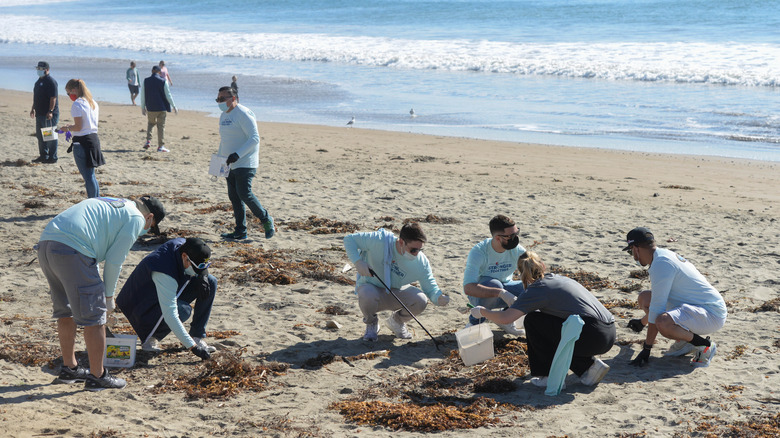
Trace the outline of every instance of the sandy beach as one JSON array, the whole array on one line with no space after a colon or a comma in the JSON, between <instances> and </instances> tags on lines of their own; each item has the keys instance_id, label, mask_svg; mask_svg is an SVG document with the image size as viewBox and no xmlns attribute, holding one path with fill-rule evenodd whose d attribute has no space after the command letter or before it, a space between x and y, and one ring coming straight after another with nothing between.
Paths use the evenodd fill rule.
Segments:
<instances>
[{"instance_id":1,"label":"sandy beach","mask_svg":"<svg viewBox=\"0 0 780 438\"><path fill-rule=\"evenodd\" d=\"M244 364L269 367L259 391L241 390L228 398L191 398L175 384L198 375L209 366L182 349L173 335L163 340L164 352L156 356L139 352L135 367L115 372L129 382L125 389L92 393L77 385L53 384L59 350L47 285L32 249L50 218L86 197L83 182L61 135L58 164L30 164L37 155L30 93L0 90L0 187L0 238L7 253L0 263L0 419L4 436L130 437L297 436L418 436L427 433L408 425L400 430L348 420L334 402L397 403L420 411L426 402L466 404L481 396L493 422L475 429L447 427L436 436L577 437L632 436L721 436L734 427L748 430L750 423L780 422L780 278L780 163L572 148L319 126L260 123L260 163L253 191L277 221L277 236L266 241L259 221L251 220L248 241L224 242L218 235L232 229L233 218L224 182L207 175L208 162L219 143L217 118L186 111L168 115L165 142L171 153L142 150L147 122L139 107L101 102L99 135L107 164L97 171L102 196L134 197L149 194L159 197L169 212L160 228L166 237L201 237L209 243L219 287L208 330L219 354L239 354ZM549 266L565 271L595 274L603 281L591 291L616 314L619 342L602 358L612 369L597 387L586 387L570 373L565 391L553 398L526 381L521 365L502 369L497 363L463 367L457 356L454 332L464 327L462 277L468 250L489 235L488 220L497 213L513 217L521 231L521 244L538 252ZM626 322L642 313L631 306L637 289L649 288L649 280L629 276L640 268L621 250L627 231L636 226L649 226L662 246L678 252L693 262L723 295L730 311L725 327L713 335L719 351L709 368L692 368L687 358L661 357L671 342L661 338L647 367L637 369L627 364L645 337L626 328ZM429 306L419 319L441 344L441 353L423 330L412 322L413 340L398 340L383 326L377 343L362 342L364 327L351 284L355 271L340 272L347 260L341 241L348 230L372 231L380 227L398 229L408 219L421 221L429 239L425 249L440 288L454 299L448 307ZM148 235L135 244L124 265L119 286L160 240ZM473 384L481 374L504 378L515 389L502 393L475 393ZM518 347L494 325L497 349ZM61 96L61 124L70 120L70 101ZM261 278L288 279L292 284L260 283ZM119 313L116 332L130 327ZM335 360L320 366L309 360L330 357ZM76 350L84 352L83 337L79 333ZM261 119L263 108L252 108Z\"/></svg>"}]
</instances>

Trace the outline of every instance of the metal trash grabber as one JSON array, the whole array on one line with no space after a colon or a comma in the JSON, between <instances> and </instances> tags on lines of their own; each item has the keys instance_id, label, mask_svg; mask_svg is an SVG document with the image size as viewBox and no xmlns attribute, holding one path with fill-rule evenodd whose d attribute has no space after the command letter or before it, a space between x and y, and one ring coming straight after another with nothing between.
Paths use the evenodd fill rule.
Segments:
<instances>
[{"instance_id":1,"label":"metal trash grabber","mask_svg":"<svg viewBox=\"0 0 780 438\"><path fill-rule=\"evenodd\" d=\"M431 334L414 315L407 307L398 297L369 266L369 271L387 290L401 305L412 317L428 335L432 339L437 350L441 352L438 342Z\"/></svg>"}]
</instances>

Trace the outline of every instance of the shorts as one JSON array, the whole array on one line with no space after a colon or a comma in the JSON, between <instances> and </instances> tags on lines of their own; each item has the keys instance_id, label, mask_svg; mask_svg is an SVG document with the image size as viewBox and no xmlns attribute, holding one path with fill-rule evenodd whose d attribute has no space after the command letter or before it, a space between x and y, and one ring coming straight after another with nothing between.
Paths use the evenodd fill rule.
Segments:
<instances>
[{"instance_id":1,"label":"shorts","mask_svg":"<svg viewBox=\"0 0 780 438\"><path fill-rule=\"evenodd\" d=\"M129 91L133 94L138 94L139 92L139 87L138 85L134 85L128 84Z\"/></svg>"},{"instance_id":2,"label":"shorts","mask_svg":"<svg viewBox=\"0 0 780 438\"><path fill-rule=\"evenodd\" d=\"M78 326L91 326L102 325L106 323L105 287L98 270L98 264L95 259L88 257L67 245L54 241L40 241L38 247L38 259L43 272L49 284L53 308L52 316L57 319L62 318L72 317Z\"/></svg>"},{"instance_id":3,"label":"shorts","mask_svg":"<svg viewBox=\"0 0 780 438\"><path fill-rule=\"evenodd\" d=\"M721 318L708 311L702 307L686 304L684 304L679 307L674 308L666 312L671 316L676 325L678 325L698 335L704 335L713 333L722 328L725 322L725 318Z\"/></svg>"}]
</instances>

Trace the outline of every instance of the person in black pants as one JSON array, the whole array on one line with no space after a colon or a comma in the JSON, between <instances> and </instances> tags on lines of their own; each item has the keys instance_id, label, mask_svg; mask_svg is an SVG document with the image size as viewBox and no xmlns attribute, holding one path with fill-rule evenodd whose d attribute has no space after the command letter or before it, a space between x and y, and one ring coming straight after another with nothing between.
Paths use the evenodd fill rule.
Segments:
<instances>
[{"instance_id":1,"label":"person in black pants","mask_svg":"<svg viewBox=\"0 0 780 438\"><path fill-rule=\"evenodd\" d=\"M526 292L516 299L509 309L493 311L478 306L470 310L475 318L484 317L498 324L508 324L526 314L524 324L527 338L529 363L532 377L531 382L537 386L547 386L547 380L555 353L561 338L561 329L564 322L570 315L579 315L585 323L580 336L575 345L570 368L581 379L582 383L591 386L598 384L609 371L609 366L594 356L605 353L611 349L616 339L616 332L614 316L586 289L575 280L555 274L545 274L546 266L535 252L525 252L518 261L518 267Z\"/></svg>"}]
</instances>

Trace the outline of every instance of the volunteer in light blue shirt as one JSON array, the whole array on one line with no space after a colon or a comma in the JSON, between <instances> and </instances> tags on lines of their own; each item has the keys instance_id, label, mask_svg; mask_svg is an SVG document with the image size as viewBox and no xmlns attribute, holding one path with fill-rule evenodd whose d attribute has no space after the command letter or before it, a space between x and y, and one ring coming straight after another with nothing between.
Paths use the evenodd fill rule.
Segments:
<instances>
[{"instance_id":1,"label":"volunteer in light blue shirt","mask_svg":"<svg viewBox=\"0 0 780 438\"><path fill-rule=\"evenodd\" d=\"M137 238L159 223L165 216L164 208L157 198L145 197L138 200L99 197L85 200L69 208L50 221L43 231L38 246L38 260L49 285L53 308L52 315L56 318L63 362L58 380L63 383L84 382L85 389L95 391L110 388L124 388L126 382L107 373L103 367L103 355L106 343L104 326L106 322L106 312L112 312L115 306L113 297L123 262ZM78 325L84 326L84 336L90 363L89 371L79 366L75 357L75 338ZM103 279L97 265L104 261Z\"/></svg>"},{"instance_id":2,"label":"volunteer in light blue shirt","mask_svg":"<svg viewBox=\"0 0 780 438\"><path fill-rule=\"evenodd\" d=\"M428 239L418 223L411 223L403 226L397 239L392 232L382 229L375 232L349 234L344 239L344 244L347 255L357 269L356 292L366 329L363 339L369 341L377 341L379 326L378 312L388 310L394 311L385 322L396 336L403 339L408 339L412 337L405 324L412 318L382 284L383 281L415 316L425 311L428 300L440 306L447 305L450 300L439 288L433 276L430 264L422 249ZM420 289L407 285L419 281ZM372 271L381 277L381 281L372 275Z\"/></svg>"},{"instance_id":3,"label":"volunteer in light blue shirt","mask_svg":"<svg viewBox=\"0 0 780 438\"><path fill-rule=\"evenodd\" d=\"M517 264L518 258L525 253L525 249L519 245L519 231L514 221L505 215L497 215L490 220L489 226L492 237L484 240L475 245L469 252L463 279L464 292L469 298L469 302L474 306L481 306L488 309L504 309L511 305L524 291L523 282L512 280ZM524 335L523 329L517 327L515 321L501 326L507 333L519 336ZM474 325L484 322L484 318L479 319L469 315L469 324Z\"/></svg>"},{"instance_id":4,"label":"volunteer in light blue shirt","mask_svg":"<svg viewBox=\"0 0 780 438\"><path fill-rule=\"evenodd\" d=\"M689 353L695 353L690 365L697 367L708 367L716 352L716 342L702 336L716 332L725 324L727 313L725 302L720 294L694 266L682 256L672 251L656 247L655 238L651 231L643 226L630 231L627 236L627 245L623 250L631 253L635 261L642 266L649 266L648 271L652 289L639 293L638 306L647 313L643 318L630 320L628 326L636 332L641 332L646 324L648 329L642 351L630 362L637 367L648 363L651 351L658 333L667 338L677 341L665 355L670 356L680 356Z\"/></svg>"}]
</instances>

